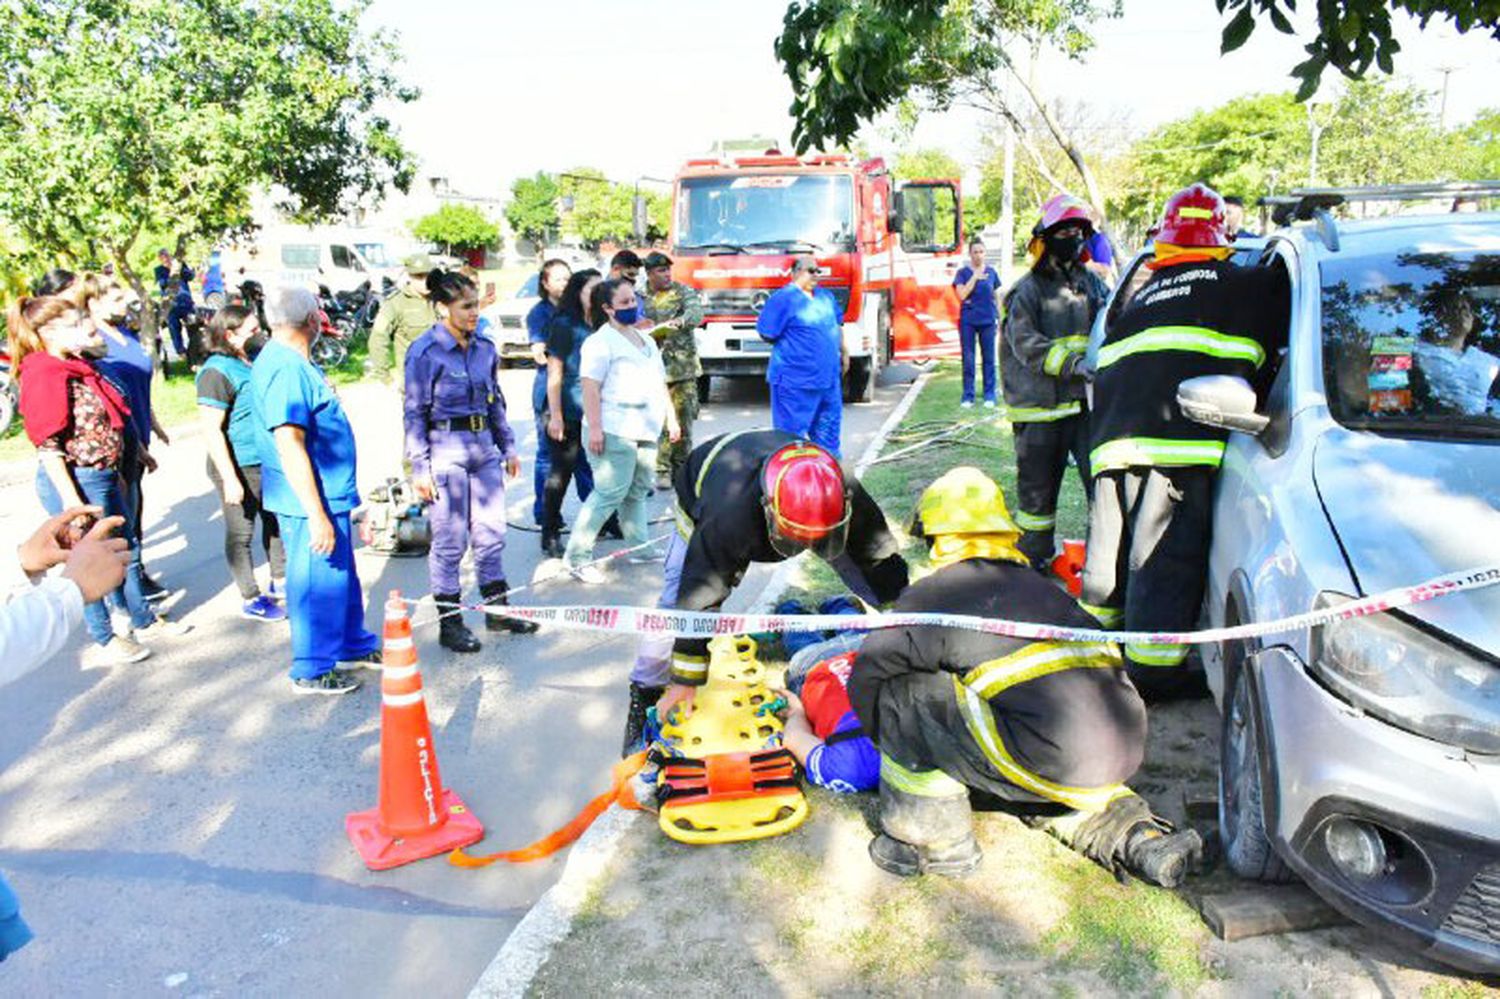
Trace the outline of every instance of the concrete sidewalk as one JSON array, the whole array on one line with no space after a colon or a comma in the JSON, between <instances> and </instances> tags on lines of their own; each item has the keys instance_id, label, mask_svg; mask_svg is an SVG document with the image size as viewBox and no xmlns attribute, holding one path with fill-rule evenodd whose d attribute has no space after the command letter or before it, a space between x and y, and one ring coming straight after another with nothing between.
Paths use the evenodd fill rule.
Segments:
<instances>
[{"instance_id":1,"label":"concrete sidewalk","mask_svg":"<svg viewBox=\"0 0 1500 999\"><path fill-rule=\"evenodd\" d=\"M159 449L163 469L147 482L147 564L185 594L173 610L197 627L137 666L85 671L70 653L0 694L0 867L12 881L39 939L0 966L0 993L20 995L185 994L463 995L518 920L556 878L564 858L474 872L452 868L440 858L381 874L367 873L344 838L343 816L375 803L378 750L378 676L369 672L365 690L343 698L295 697L286 680L286 627L242 619L222 558L218 504L206 477L201 438ZM416 633L443 778L488 826L484 851L522 845L563 822L603 786L618 745L632 640L547 630L533 637L487 637L483 652L459 658L439 648L429 627ZM362 484L366 489L400 467L399 407L394 392L363 384L343 392L359 437ZM521 602L655 602L661 568L620 564L606 586L588 589L563 581L518 598ZM720 383L696 430L699 438L769 422L764 385ZM393 587L413 596L428 592L425 561L359 556L371 627L378 628L382 598ZM0 532L17 539L41 516L27 476L0 476ZM857 455L902 389L881 389L875 404L846 410L845 449ZM509 503L512 523L530 523L531 419L516 413L526 467ZM505 556L513 584L529 580L538 561L537 534L516 531ZM531 371L518 369L504 377L508 399L528 399ZM758 590L765 568L752 571L739 592L741 603Z\"/></svg>"}]
</instances>

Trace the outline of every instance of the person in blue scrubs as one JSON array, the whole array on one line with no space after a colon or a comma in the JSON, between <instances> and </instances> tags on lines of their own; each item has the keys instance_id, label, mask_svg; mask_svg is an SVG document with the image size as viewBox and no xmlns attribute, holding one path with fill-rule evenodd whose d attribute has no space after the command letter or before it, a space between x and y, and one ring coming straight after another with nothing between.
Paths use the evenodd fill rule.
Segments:
<instances>
[{"instance_id":1,"label":"person in blue scrubs","mask_svg":"<svg viewBox=\"0 0 1500 999\"><path fill-rule=\"evenodd\" d=\"M365 627L363 598L355 564L351 531L351 512L358 504L355 441L351 426L331 386L307 355L320 326L318 298L308 289L283 287L268 296L265 305L273 336L253 363L250 381L257 414L257 449L262 457L263 507L277 515L287 559L287 610L292 640L291 682L298 693L343 694L358 688L360 682L339 665L379 669L381 641Z\"/></svg>"},{"instance_id":2,"label":"person in blue scrubs","mask_svg":"<svg viewBox=\"0 0 1500 999\"><path fill-rule=\"evenodd\" d=\"M528 313L525 320L535 369L531 400L536 432L536 448L533 481L533 519L539 528L545 527L545 485L551 462L547 431L547 350L548 326L557 313L562 297L572 273L571 267L563 260L554 258L545 261L539 273L538 290L541 297ZM582 455L574 473L574 485L580 500L585 500L593 485L591 469L586 459Z\"/></svg>"},{"instance_id":3,"label":"person in blue scrubs","mask_svg":"<svg viewBox=\"0 0 1500 999\"><path fill-rule=\"evenodd\" d=\"M982 382L985 408L995 408L997 404L996 340L999 312L997 301L1001 280L995 269L986 264L984 242L975 238L969 245L969 262L955 273L953 284L960 299L960 340L962 364L962 386L961 407L968 408L975 404L975 361L977 352L982 358Z\"/></svg>"},{"instance_id":4,"label":"person in blue scrubs","mask_svg":"<svg viewBox=\"0 0 1500 999\"><path fill-rule=\"evenodd\" d=\"M757 333L773 347L767 375L774 428L812 441L839 457L841 452L842 376L849 364L843 340L841 309L831 293L817 285L819 266L811 255L795 257L790 282L769 297L757 320Z\"/></svg>"}]
</instances>

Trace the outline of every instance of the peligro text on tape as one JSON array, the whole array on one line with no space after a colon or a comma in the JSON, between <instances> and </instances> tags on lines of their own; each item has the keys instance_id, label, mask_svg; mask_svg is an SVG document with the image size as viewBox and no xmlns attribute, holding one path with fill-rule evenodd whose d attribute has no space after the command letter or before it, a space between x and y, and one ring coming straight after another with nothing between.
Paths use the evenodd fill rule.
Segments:
<instances>
[{"instance_id":1,"label":"peligro text on tape","mask_svg":"<svg viewBox=\"0 0 1500 999\"><path fill-rule=\"evenodd\" d=\"M855 615L802 615L740 614L602 605L522 606L513 605L479 605L468 608L570 629L625 634L698 638L737 634L940 626L1043 641L1184 645L1248 639L1303 630L1432 600L1442 596L1500 584L1500 564L1438 577L1423 583L1276 620L1188 632L1138 632L1085 629L965 615L930 613L879 613Z\"/></svg>"}]
</instances>

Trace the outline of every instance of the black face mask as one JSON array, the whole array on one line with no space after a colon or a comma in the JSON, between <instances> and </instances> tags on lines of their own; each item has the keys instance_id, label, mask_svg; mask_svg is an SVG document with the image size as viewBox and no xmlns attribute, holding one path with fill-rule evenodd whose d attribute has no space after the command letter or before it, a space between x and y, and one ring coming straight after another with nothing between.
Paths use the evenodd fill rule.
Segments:
<instances>
[{"instance_id":1,"label":"black face mask","mask_svg":"<svg viewBox=\"0 0 1500 999\"><path fill-rule=\"evenodd\" d=\"M1050 235L1045 238L1045 247L1049 255L1061 263L1067 264L1077 261L1085 245L1086 239L1082 236L1070 236Z\"/></svg>"},{"instance_id":2,"label":"black face mask","mask_svg":"<svg viewBox=\"0 0 1500 999\"><path fill-rule=\"evenodd\" d=\"M268 340L264 333L255 333L245 344L244 349L247 356L252 359L257 356Z\"/></svg>"}]
</instances>

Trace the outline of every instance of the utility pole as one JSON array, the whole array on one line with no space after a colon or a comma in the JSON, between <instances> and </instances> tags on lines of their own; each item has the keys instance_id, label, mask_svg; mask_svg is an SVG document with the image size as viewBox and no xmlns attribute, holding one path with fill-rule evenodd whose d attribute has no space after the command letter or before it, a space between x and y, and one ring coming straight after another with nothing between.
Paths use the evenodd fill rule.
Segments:
<instances>
[{"instance_id":1,"label":"utility pole","mask_svg":"<svg viewBox=\"0 0 1500 999\"><path fill-rule=\"evenodd\" d=\"M1439 66L1436 71L1442 74L1443 80L1440 99L1439 130L1443 132L1446 128L1446 110L1450 75L1460 68L1456 66Z\"/></svg>"},{"instance_id":2,"label":"utility pole","mask_svg":"<svg viewBox=\"0 0 1500 999\"><path fill-rule=\"evenodd\" d=\"M1319 148L1320 138L1325 126L1319 123L1315 114L1315 102L1310 100L1306 104L1308 122L1311 140L1308 182L1309 186L1316 186L1318 173L1319 159Z\"/></svg>"}]
</instances>

